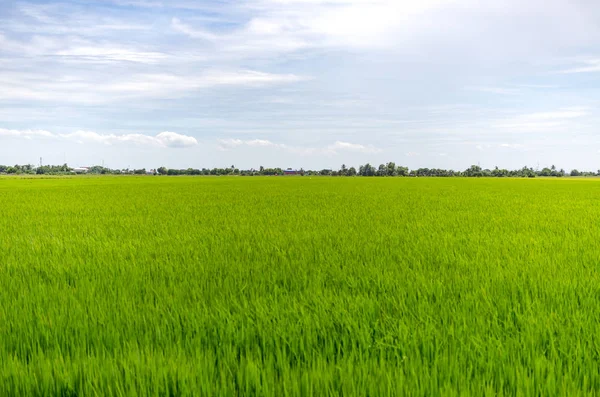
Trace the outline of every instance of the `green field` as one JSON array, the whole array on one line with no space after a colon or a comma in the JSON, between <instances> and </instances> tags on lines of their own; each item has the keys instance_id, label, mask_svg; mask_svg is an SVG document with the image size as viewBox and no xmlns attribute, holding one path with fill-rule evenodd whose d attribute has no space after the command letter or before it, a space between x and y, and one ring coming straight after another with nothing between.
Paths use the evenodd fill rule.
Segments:
<instances>
[{"instance_id":1,"label":"green field","mask_svg":"<svg viewBox=\"0 0 600 397\"><path fill-rule=\"evenodd\" d=\"M416 395L583 395L600 389L600 180L380 178L278 178L106 177L62 179L0 179L0 395L207 395L315 395Z\"/></svg>"}]
</instances>

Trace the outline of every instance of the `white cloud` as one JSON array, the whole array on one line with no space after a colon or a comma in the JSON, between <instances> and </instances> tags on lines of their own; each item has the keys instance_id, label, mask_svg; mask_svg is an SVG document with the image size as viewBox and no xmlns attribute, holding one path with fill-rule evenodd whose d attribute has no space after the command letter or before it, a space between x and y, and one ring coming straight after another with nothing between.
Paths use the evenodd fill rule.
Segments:
<instances>
[{"instance_id":1,"label":"white cloud","mask_svg":"<svg viewBox=\"0 0 600 397\"><path fill-rule=\"evenodd\" d=\"M219 38L218 36L209 32L204 31L194 28L183 22L178 18L173 18L171 22L171 27L176 31L184 34L192 38L213 41Z\"/></svg>"},{"instance_id":2,"label":"white cloud","mask_svg":"<svg viewBox=\"0 0 600 397\"><path fill-rule=\"evenodd\" d=\"M493 94L504 95L518 95L522 93L521 89L516 88L494 87L467 87L466 90L469 91L474 91Z\"/></svg>"},{"instance_id":3,"label":"white cloud","mask_svg":"<svg viewBox=\"0 0 600 397\"><path fill-rule=\"evenodd\" d=\"M524 145L522 144L513 144L503 143L499 145L499 146L503 148L515 149L519 149L524 147Z\"/></svg>"},{"instance_id":4,"label":"white cloud","mask_svg":"<svg viewBox=\"0 0 600 397\"><path fill-rule=\"evenodd\" d=\"M567 119L571 119L583 117L590 113L584 108L566 108L561 110L550 112L545 112L535 113L523 116L521 118L527 119L544 120Z\"/></svg>"},{"instance_id":5,"label":"white cloud","mask_svg":"<svg viewBox=\"0 0 600 397\"><path fill-rule=\"evenodd\" d=\"M106 62L135 62L140 63L155 64L167 58L166 54L158 52L147 52L103 45L88 45L86 46L79 46L57 51L55 55L62 57L66 60Z\"/></svg>"},{"instance_id":6,"label":"white cloud","mask_svg":"<svg viewBox=\"0 0 600 397\"><path fill-rule=\"evenodd\" d=\"M423 0L419 1L405 0L258 0L256 7L262 6L261 25L270 27L268 31L274 34L283 34L301 36L312 40L308 41L313 45L363 48L386 47L393 45L396 39L396 34L402 31L419 20L419 16L428 10L458 2L453 0Z\"/></svg>"},{"instance_id":7,"label":"white cloud","mask_svg":"<svg viewBox=\"0 0 600 397\"><path fill-rule=\"evenodd\" d=\"M164 146L174 148L181 148L194 146L198 144L197 139L193 137L179 134L172 132L166 131L158 134L155 138L159 142Z\"/></svg>"},{"instance_id":8,"label":"white cloud","mask_svg":"<svg viewBox=\"0 0 600 397\"><path fill-rule=\"evenodd\" d=\"M589 115L587 108L579 107L571 107L549 112L540 112L523 115L507 119L492 126L498 129L507 131L526 132L550 132L558 129L563 130L569 126L572 126L577 120Z\"/></svg>"},{"instance_id":9,"label":"white cloud","mask_svg":"<svg viewBox=\"0 0 600 397\"><path fill-rule=\"evenodd\" d=\"M258 139L247 140L233 139L220 139L218 142L220 150L228 150L244 146L256 148L269 148L285 150L292 153L304 155L334 155L340 152L373 153L378 153L383 151L371 145L364 145L351 143L347 142L337 141L333 144L320 148L310 147L292 146L273 142L268 140Z\"/></svg>"},{"instance_id":10,"label":"white cloud","mask_svg":"<svg viewBox=\"0 0 600 397\"><path fill-rule=\"evenodd\" d=\"M147 49L155 46L150 44L144 45L127 45L119 42L104 40L83 38L80 31L76 31L74 35L63 32L53 32L28 36L19 35L8 37L0 32L0 49L5 53L36 58L43 57L48 61L55 61L63 63L102 63L106 64L128 62L147 64L157 64L169 58L165 52ZM133 27L121 26L103 26L99 29L105 30L110 28L117 30L133 29Z\"/></svg>"},{"instance_id":11,"label":"white cloud","mask_svg":"<svg viewBox=\"0 0 600 397\"><path fill-rule=\"evenodd\" d=\"M381 49L393 47L398 44L398 34L419 26L419 20L423 13L434 8L457 3L457 0L422 0L417 2L406 0L273 0L250 0L237 8L248 13L249 17L247 22L228 31L213 32L203 26L193 26L191 21L184 21L174 17L171 22L172 29L191 38L215 43L218 52L241 57L247 57L259 53L274 56L280 53L290 53L310 49L336 48L349 49ZM460 0L464 3L471 0Z\"/></svg>"},{"instance_id":12,"label":"white cloud","mask_svg":"<svg viewBox=\"0 0 600 397\"><path fill-rule=\"evenodd\" d=\"M216 3L207 1L189 0L167 0L163 1L149 0L104 0L121 6L127 6L145 8L166 8L173 9L196 10L200 10L217 12L223 5L220 3Z\"/></svg>"},{"instance_id":13,"label":"white cloud","mask_svg":"<svg viewBox=\"0 0 600 397\"><path fill-rule=\"evenodd\" d=\"M258 139L247 140L233 139L220 139L218 142L220 150L228 150L242 146L254 147L270 148L276 148L285 149L290 147L283 144L274 143L268 140Z\"/></svg>"},{"instance_id":14,"label":"white cloud","mask_svg":"<svg viewBox=\"0 0 600 397\"><path fill-rule=\"evenodd\" d=\"M285 147L285 145L277 144L274 143L268 140L255 139L253 140L248 141L244 142L249 146L256 147Z\"/></svg>"},{"instance_id":15,"label":"white cloud","mask_svg":"<svg viewBox=\"0 0 600 397\"><path fill-rule=\"evenodd\" d=\"M180 148L195 146L199 143L194 137L183 135L172 132L162 132L155 136L151 136L142 134L127 134L123 135L107 134L100 134L95 132L85 131L79 131L69 134L60 134L58 137L83 143L88 142L105 144L110 145L120 143L133 143L139 145L146 145L159 147Z\"/></svg>"},{"instance_id":16,"label":"white cloud","mask_svg":"<svg viewBox=\"0 0 600 397\"><path fill-rule=\"evenodd\" d=\"M112 2L118 5L123 6L129 6L149 8L161 8L165 6L165 3L161 1L157 1L135 0L109 0Z\"/></svg>"},{"instance_id":17,"label":"white cloud","mask_svg":"<svg viewBox=\"0 0 600 397\"><path fill-rule=\"evenodd\" d=\"M24 33L72 34L78 36L98 36L115 31L146 31L151 29L152 25L136 23L129 18L123 17L113 14L104 15L92 12L94 8L65 2L52 2L47 4L19 3L15 10L19 11L21 18L12 18L2 26Z\"/></svg>"},{"instance_id":18,"label":"white cloud","mask_svg":"<svg viewBox=\"0 0 600 397\"><path fill-rule=\"evenodd\" d=\"M279 53L289 53L311 47L311 43L316 44L315 39L310 39L301 34L285 31L279 23L261 19L253 19L245 26L230 32L217 34L201 28L194 27L174 17L171 24L172 30L186 35L190 38L214 43L216 51L211 54L214 59L225 58L246 58L261 54L266 54L271 57Z\"/></svg>"},{"instance_id":19,"label":"white cloud","mask_svg":"<svg viewBox=\"0 0 600 397\"><path fill-rule=\"evenodd\" d=\"M190 95L199 90L224 86L262 87L269 85L286 84L298 82L307 78L291 74L274 74L248 70L235 70L231 71L223 70L208 70L195 75L191 74L170 74L166 73L134 74L123 77L118 75L104 75L102 81L78 76L62 75L54 73L10 72L0 70L0 83L4 88L0 93L0 100L31 100L59 102L97 103L127 100L134 98L175 98Z\"/></svg>"},{"instance_id":20,"label":"white cloud","mask_svg":"<svg viewBox=\"0 0 600 397\"><path fill-rule=\"evenodd\" d=\"M381 149L377 148L372 145L365 145L340 141L336 141L334 144L329 146L329 149L335 151L348 151L364 153L378 153L382 151Z\"/></svg>"},{"instance_id":21,"label":"white cloud","mask_svg":"<svg viewBox=\"0 0 600 397\"><path fill-rule=\"evenodd\" d=\"M196 88L223 85L236 85L257 86L271 84L292 83L306 80L308 78L292 74L272 74L249 70L231 71L230 72L213 70L201 75L196 78L192 78L191 82Z\"/></svg>"},{"instance_id":22,"label":"white cloud","mask_svg":"<svg viewBox=\"0 0 600 397\"><path fill-rule=\"evenodd\" d=\"M244 145L245 142L239 139L222 139L220 140L219 141L219 146L222 150L226 150L230 149Z\"/></svg>"},{"instance_id":23,"label":"white cloud","mask_svg":"<svg viewBox=\"0 0 600 397\"><path fill-rule=\"evenodd\" d=\"M568 74L583 73L587 73L600 72L600 59L594 59L590 60L583 61L583 65L564 70L560 71L559 73Z\"/></svg>"},{"instance_id":24,"label":"white cloud","mask_svg":"<svg viewBox=\"0 0 600 397\"><path fill-rule=\"evenodd\" d=\"M121 143L131 143L141 145L169 148L184 148L198 145L198 141L194 137L183 135L173 132L162 132L155 136L140 134L126 134L122 135L110 134L102 134L90 131L78 131L66 134L58 134L43 130L18 130L0 129L0 137L19 138L31 139L36 138L47 138L51 139L72 141L80 143L92 143L110 145Z\"/></svg>"},{"instance_id":25,"label":"white cloud","mask_svg":"<svg viewBox=\"0 0 600 397\"><path fill-rule=\"evenodd\" d=\"M41 130L19 130L1 129L0 127L0 137L13 137L31 139L37 137L41 137L52 138L56 136L49 131Z\"/></svg>"}]
</instances>

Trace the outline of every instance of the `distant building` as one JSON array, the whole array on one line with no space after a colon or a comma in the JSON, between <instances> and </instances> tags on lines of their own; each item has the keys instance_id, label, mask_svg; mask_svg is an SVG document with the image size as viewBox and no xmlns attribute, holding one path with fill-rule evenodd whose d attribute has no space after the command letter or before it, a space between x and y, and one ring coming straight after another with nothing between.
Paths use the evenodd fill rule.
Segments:
<instances>
[{"instance_id":1,"label":"distant building","mask_svg":"<svg viewBox=\"0 0 600 397\"><path fill-rule=\"evenodd\" d=\"M288 170L284 170L284 175L300 175L300 172L296 170L294 170L290 168L286 169Z\"/></svg>"},{"instance_id":2,"label":"distant building","mask_svg":"<svg viewBox=\"0 0 600 397\"><path fill-rule=\"evenodd\" d=\"M76 167L78 168L74 168L73 171L74 172L78 174L84 174L88 172L89 170L89 168L87 167Z\"/></svg>"}]
</instances>

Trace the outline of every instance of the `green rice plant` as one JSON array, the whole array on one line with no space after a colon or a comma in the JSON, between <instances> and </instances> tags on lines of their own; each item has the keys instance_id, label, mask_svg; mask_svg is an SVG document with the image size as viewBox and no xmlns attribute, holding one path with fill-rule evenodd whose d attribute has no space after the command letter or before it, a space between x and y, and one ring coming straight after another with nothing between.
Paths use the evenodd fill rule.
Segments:
<instances>
[{"instance_id":1,"label":"green rice plant","mask_svg":"<svg viewBox=\"0 0 600 397\"><path fill-rule=\"evenodd\" d=\"M126 396L207 395L321 396L325 395L422 396L487 395L593 395L600 387L600 180L566 180L391 178L307 178L79 177L58 179L0 178L0 395Z\"/></svg>"}]
</instances>

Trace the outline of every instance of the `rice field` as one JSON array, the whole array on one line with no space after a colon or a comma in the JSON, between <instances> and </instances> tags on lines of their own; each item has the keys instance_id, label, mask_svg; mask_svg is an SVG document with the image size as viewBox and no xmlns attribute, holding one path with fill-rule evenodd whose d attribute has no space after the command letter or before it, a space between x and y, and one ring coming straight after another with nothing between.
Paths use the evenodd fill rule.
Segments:
<instances>
[{"instance_id":1,"label":"rice field","mask_svg":"<svg viewBox=\"0 0 600 397\"><path fill-rule=\"evenodd\" d=\"M593 395L600 387L600 180L565 179L305 178L86 177L59 179L0 178L0 395L127 396L286 396L369 395L374 396Z\"/></svg>"}]
</instances>

